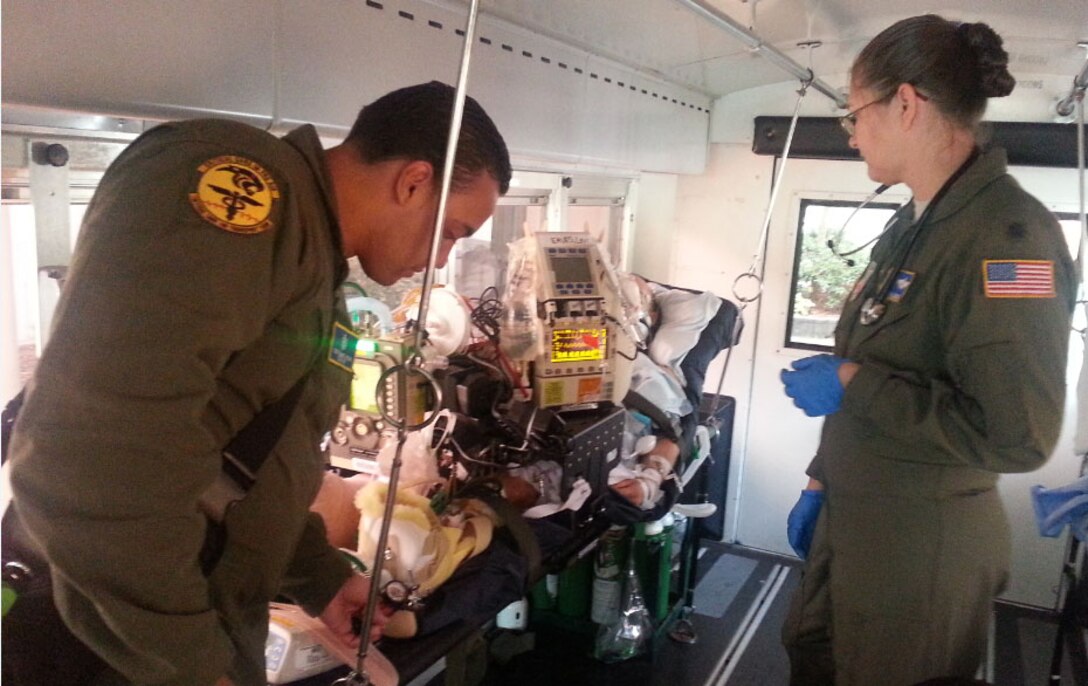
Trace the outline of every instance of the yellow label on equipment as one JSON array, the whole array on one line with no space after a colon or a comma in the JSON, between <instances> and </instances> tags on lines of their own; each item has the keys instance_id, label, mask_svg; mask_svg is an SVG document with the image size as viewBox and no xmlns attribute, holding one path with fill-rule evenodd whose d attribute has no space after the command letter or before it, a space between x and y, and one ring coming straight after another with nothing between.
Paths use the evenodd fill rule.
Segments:
<instances>
[{"instance_id":1,"label":"yellow label on equipment","mask_svg":"<svg viewBox=\"0 0 1088 686\"><path fill-rule=\"evenodd\" d=\"M224 230L241 234L256 234L264 232L272 226L270 215L274 204L280 197L278 186L268 172L254 161L236 156L221 156L206 161L198 169L201 174L196 191L189 195L190 203L203 219Z\"/></svg>"},{"instance_id":2,"label":"yellow label on equipment","mask_svg":"<svg viewBox=\"0 0 1088 686\"><path fill-rule=\"evenodd\" d=\"M565 385L563 381L545 381L543 389L543 406L548 407L565 404L564 391Z\"/></svg>"}]
</instances>

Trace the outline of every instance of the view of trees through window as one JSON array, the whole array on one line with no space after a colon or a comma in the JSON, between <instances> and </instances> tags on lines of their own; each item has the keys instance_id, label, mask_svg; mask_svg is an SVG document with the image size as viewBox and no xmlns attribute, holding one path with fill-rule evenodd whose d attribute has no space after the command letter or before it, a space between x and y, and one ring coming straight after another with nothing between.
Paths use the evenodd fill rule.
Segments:
<instances>
[{"instance_id":1,"label":"view of trees through window","mask_svg":"<svg viewBox=\"0 0 1088 686\"><path fill-rule=\"evenodd\" d=\"M879 235L897 206L886 203L872 203L858 211L858 202L802 200L791 299L790 317L785 344L789 347L821 349L833 345L833 330L844 300L867 263L872 240ZM834 250L827 244L833 242Z\"/></svg>"},{"instance_id":2,"label":"view of trees through window","mask_svg":"<svg viewBox=\"0 0 1088 686\"><path fill-rule=\"evenodd\" d=\"M858 210L858 202L804 200L801 204L799 227L791 293L791 304L785 344L788 348L827 349L833 346L833 331L845 299L867 264L872 245L898 205L886 203L872 203ZM1081 232L1079 216L1066 212L1056 212L1072 256L1076 254ZM834 250L827 244L833 242Z\"/></svg>"}]
</instances>

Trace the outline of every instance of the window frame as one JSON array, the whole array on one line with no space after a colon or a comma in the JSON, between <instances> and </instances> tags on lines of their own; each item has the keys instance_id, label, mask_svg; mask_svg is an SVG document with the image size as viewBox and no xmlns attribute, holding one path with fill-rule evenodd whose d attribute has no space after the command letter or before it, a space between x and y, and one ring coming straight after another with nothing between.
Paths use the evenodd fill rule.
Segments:
<instances>
[{"instance_id":1,"label":"window frame","mask_svg":"<svg viewBox=\"0 0 1088 686\"><path fill-rule=\"evenodd\" d=\"M833 350L833 345L792 341L795 325L795 302L797 298L801 263L805 246L805 236L804 227L807 208L811 206L861 208L863 201L806 197L800 197L796 229L796 234L791 272L791 277L787 303L784 336L782 345L786 349L805 350L819 352L827 352ZM873 209L894 210L902 206L901 202L875 201L866 204L862 210ZM1078 212L1050 210L1059 221L1081 221ZM860 263L864 260L867 264L866 253L859 251L863 258L856 260ZM1074 244L1069 246L1073 257L1077 256ZM860 265L862 271L865 265ZM855 217L848 221L854 221Z\"/></svg>"},{"instance_id":2,"label":"window frame","mask_svg":"<svg viewBox=\"0 0 1088 686\"><path fill-rule=\"evenodd\" d=\"M894 211L902 206L902 202L873 200L867 203L862 200L850 200L808 197L800 196L799 202L789 289L786 307L786 319L782 344L784 349L789 349L825 352L832 350L834 345L792 341L794 328L795 310L795 303L798 293L801 262L803 257L805 234L804 229L807 207L814 206L840 208L856 208L859 214L867 210L887 210ZM857 214L848 218L840 227L840 241L848 222L852 223L857 220ZM867 262L867 254L864 247L856 254L864 256L856 260L859 264L863 261ZM862 264L854 283L864 268ZM837 311L841 316L842 304ZM837 256L836 259L846 259ZM822 249L829 249L826 245Z\"/></svg>"}]
</instances>

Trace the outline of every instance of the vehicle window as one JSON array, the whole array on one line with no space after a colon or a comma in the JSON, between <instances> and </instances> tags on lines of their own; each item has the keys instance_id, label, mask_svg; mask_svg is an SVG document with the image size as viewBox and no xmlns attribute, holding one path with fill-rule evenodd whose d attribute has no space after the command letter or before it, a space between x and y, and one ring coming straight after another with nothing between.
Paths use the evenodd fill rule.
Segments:
<instances>
[{"instance_id":1,"label":"vehicle window","mask_svg":"<svg viewBox=\"0 0 1088 686\"><path fill-rule=\"evenodd\" d=\"M619 268L622 262L624 197L606 198L590 198L572 197L567 208L567 225L571 231L581 231L590 234L607 252L613 267Z\"/></svg>"},{"instance_id":2,"label":"vehicle window","mask_svg":"<svg viewBox=\"0 0 1088 686\"><path fill-rule=\"evenodd\" d=\"M1069 248L1071 256L1076 257L1081 238L1082 230L1080 217L1076 213L1066 212L1054 212L1061 226Z\"/></svg>"},{"instance_id":3,"label":"vehicle window","mask_svg":"<svg viewBox=\"0 0 1088 686\"><path fill-rule=\"evenodd\" d=\"M546 229L548 193L543 192L538 195L523 197L508 197L501 198L493 216L472 237L460 240L454 250L454 257L451 261L452 285L457 292L471 299L477 299L489 287L495 286L500 295L506 280L506 266L509 260L509 244L529 233L535 233Z\"/></svg>"},{"instance_id":4,"label":"vehicle window","mask_svg":"<svg viewBox=\"0 0 1088 686\"><path fill-rule=\"evenodd\" d=\"M39 315L39 289L42 278L37 269L36 226L33 206L28 202L3 202L0 206L0 223L4 228L4 238L9 255L11 272L8 276L13 312L14 336L18 350L18 379L20 386L25 384L33 374L40 354L41 343ZM83 203L74 203L69 206L70 237L73 248L87 205Z\"/></svg>"},{"instance_id":5,"label":"vehicle window","mask_svg":"<svg viewBox=\"0 0 1088 686\"><path fill-rule=\"evenodd\" d=\"M833 330L846 297L866 266L871 247L898 205L887 203L871 203L859 210L860 202L803 200L801 205L785 345L789 347L809 349L830 349L833 345Z\"/></svg>"}]
</instances>

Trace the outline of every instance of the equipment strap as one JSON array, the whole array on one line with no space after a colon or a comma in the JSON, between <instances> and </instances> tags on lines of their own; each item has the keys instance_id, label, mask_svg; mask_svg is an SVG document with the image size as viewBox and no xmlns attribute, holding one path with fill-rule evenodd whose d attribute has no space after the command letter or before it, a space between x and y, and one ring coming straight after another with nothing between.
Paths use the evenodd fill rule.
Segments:
<instances>
[{"instance_id":1,"label":"equipment strap","mask_svg":"<svg viewBox=\"0 0 1088 686\"><path fill-rule=\"evenodd\" d=\"M227 445L223 451L223 470L244 490L251 488L256 479L256 474L278 442L300 398L307 379L309 375L308 370L284 396L262 409Z\"/></svg>"},{"instance_id":2,"label":"equipment strap","mask_svg":"<svg viewBox=\"0 0 1088 686\"><path fill-rule=\"evenodd\" d=\"M543 576L542 557L539 542L521 513L507 500L499 494L485 489L481 489L477 492L473 492L471 497L480 499L493 509L506 527L516 543L520 552L527 561L528 569L526 588L530 588Z\"/></svg>"},{"instance_id":3,"label":"equipment strap","mask_svg":"<svg viewBox=\"0 0 1088 686\"><path fill-rule=\"evenodd\" d=\"M278 442L302 394L302 390L309 375L308 370L284 396L262 409L227 445L222 452L221 469L216 479L200 497L200 509L212 522L222 522L229 506L243 498L256 481L258 472Z\"/></svg>"}]
</instances>

